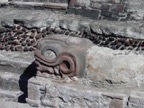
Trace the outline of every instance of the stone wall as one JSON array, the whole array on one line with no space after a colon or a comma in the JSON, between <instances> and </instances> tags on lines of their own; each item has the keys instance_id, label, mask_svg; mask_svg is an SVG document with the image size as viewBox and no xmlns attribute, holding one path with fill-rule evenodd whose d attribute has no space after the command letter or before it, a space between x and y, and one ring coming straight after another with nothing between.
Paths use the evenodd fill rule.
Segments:
<instances>
[{"instance_id":1,"label":"stone wall","mask_svg":"<svg viewBox=\"0 0 144 108\"><path fill-rule=\"evenodd\" d=\"M23 2L24 4L28 2L30 3L32 2L36 2L31 4L31 5L35 6L39 5L36 3L47 3L43 5L41 4L40 5L40 6L45 8L46 7L53 8L51 7L55 8L62 5L62 7L65 3L66 7L64 8L67 8L66 13L71 14L79 15L85 17L91 18L97 20L104 20L121 21L134 20L138 20L142 21L144 16L143 12L144 6L143 8L144 2L143 0L137 0L139 1L133 0L12 0L9 2ZM45 6L48 3L55 3L56 5L56 6L53 4L48 4L48 6Z\"/></svg>"},{"instance_id":2,"label":"stone wall","mask_svg":"<svg viewBox=\"0 0 144 108\"><path fill-rule=\"evenodd\" d=\"M77 15L80 15L93 18L94 19L103 19L119 21L132 20L143 20L143 7L144 1L140 0L139 1L131 0L86 0L88 1L80 0L74 0L76 1L70 4L71 8L69 9L69 13L73 13Z\"/></svg>"},{"instance_id":3,"label":"stone wall","mask_svg":"<svg viewBox=\"0 0 144 108\"><path fill-rule=\"evenodd\" d=\"M144 17L143 10L144 9L143 7L144 1L142 0L137 0L139 1L133 0L85 0L75 0L75 2L71 3L70 6L71 7L68 11L68 13L73 13L77 15L80 15L93 18L94 19L103 19L119 21L132 20L143 20L143 15Z\"/></svg>"},{"instance_id":4,"label":"stone wall","mask_svg":"<svg viewBox=\"0 0 144 108\"><path fill-rule=\"evenodd\" d=\"M127 18L127 6L126 2L125 2L122 0L85 0L87 1L82 0L79 0L75 1L75 2L71 4L71 7L68 11L68 13L73 13L77 15L80 15L93 18L94 19L100 19L117 20L126 20Z\"/></svg>"}]
</instances>

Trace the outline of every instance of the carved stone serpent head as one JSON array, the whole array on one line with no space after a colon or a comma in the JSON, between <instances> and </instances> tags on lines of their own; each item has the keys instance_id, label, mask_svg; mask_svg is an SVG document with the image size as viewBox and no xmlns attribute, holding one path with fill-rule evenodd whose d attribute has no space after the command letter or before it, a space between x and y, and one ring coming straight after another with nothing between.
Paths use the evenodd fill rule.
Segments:
<instances>
[{"instance_id":1,"label":"carved stone serpent head","mask_svg":"<svg viewBox=\"0 0 144 108\"><path fill-rule=\"evenodd\" d=\"M82 38L74 37L70 37L63 35L50 35L38 41L37 45L37 49L34 53L35 57L35 62L38 66L37 68L39 72L44 72L56 75L59 75L63 77L65 75L70 77L75 76L81 77L85 76L86 72L85 74L86 57L87 51L93 44L92 42L86 39Z\"/></svg>"}]
</instances>

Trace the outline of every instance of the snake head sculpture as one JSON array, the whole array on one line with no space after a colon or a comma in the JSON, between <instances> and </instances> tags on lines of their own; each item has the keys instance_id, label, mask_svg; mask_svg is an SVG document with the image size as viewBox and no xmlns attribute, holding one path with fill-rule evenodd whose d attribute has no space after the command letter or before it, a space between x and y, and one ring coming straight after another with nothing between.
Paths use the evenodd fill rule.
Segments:
<instances>
[{"instance_id":1,"label":"snake head sculpture","mask_svg":"<svg viewBox=\"0 0 144 108\"><path fill-rule=\"evenodd\" d=\"M61 77L66 76L70 77L75 76L81 77L85 76L86 58L87 51L93 44L92 42L86 39L82 38L74 37L70 37L63 35L54 35L56 34L48 36L38 41L37 46L37 51L36 49L34 53L35 59L35 63L39 66L37 67L38 71L56 75L60 75Z\"/></svg>"}]
</instances>

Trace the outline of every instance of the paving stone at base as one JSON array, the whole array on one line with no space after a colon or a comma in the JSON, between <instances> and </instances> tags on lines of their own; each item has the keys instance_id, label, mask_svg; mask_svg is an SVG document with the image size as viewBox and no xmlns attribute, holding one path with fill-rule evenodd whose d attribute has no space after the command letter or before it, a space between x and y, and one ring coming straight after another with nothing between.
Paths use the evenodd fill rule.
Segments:
<instances>
[{"instance_id":1,"label":"paving stone at base","mask_svg":"<svg viewBox=\"0 0 144 108\"><path fill-rule=\"evenodd\" d=\"M135 91L131 92L128 103L128 108L143 108L144 106L144 92L143 91L137 92L138 91Z\"/></svg>"},{"instance_id":2,"label":"paving stone at base","mask_svg":"<svg viewBox=\"0 0 144 108\"><path fill-rule=\"evenodd\" d=\"M14 90L16 91L10 90L0 89L0 100L9 101L18 102L18 97L23 93L19 90Z\"/></svg>"},{"instance_id":3,"label":"paving stone at base","mask_svg":"<svg viewBox=\"0 0 144 108\"><path fill-rule=\"evenodd\" d=\"M24 103L19 103L6 101L1 100L0 104L0 108L33 108L29 105Z\"/></svg>"},{"instance_id":4,"label":"paving stone at base","mask_svg":"<svg viewBox=\"0 0 144 108\"><path fill-rule=\"evenodd\" d=\"M19 79L20 75L11 73L9 72L0 72L0 87L1 89L12 90L20 90L19 84L20 78Z\"/></svg>"},{"instance_id":5,"label":"paving stone at base","mask_svg":"<svg viewBox=\"0 0 144 108\"><path fill-rule=\"evenodd\" d=\"M28 104L31 104L29 105L40 107L40 106L62 108L60 107L71 108L82 108L80 107L89 108L123 108L127 105L126 104L127 95L120 93L117 92L113 93L112 92L108 90L106 94L105 91L106 90L100 90L96 88L84 86L82 85L70 83L61 83L53 81L52 80L39 77L35 77L37 78L32 78L30 79L28 84L29 88L28 93L29 94L27 100ZM107 93L107 95L109 94L111 96L106 96ZM34 91L35 89L35 92L31 92ZM119 107L116 107L117 106Z\"/></svg>"}]
</instances>

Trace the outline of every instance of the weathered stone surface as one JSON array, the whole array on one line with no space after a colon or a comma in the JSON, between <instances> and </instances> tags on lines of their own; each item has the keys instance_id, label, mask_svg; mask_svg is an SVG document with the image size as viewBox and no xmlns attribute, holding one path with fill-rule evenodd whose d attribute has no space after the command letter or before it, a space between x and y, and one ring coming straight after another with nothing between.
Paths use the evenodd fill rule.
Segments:
<instances>
[{"instance_id":1,"label":"weathered stone surface","mask_svg":"<svg viewBox=\"0 0 144 108\"><path fill-rule=\"evenodd\" d=\"M144 93L143 92L133 91L132 93L131 91L130 97L128 103L128 108L143 108L144 104Z\"/></svg>"},{"instance_id":2,"label":"weathered stone surface","mask_svg":"<svg viewBox=\"0 0 144 108\"><path fill-rule=\"evenodd\" d=\"M34 100L33 98L29 98L28 96L28 104L39 103L38 105L42 107L42 106L47 107L54 107L59 108L63 107L68 108L82 108L80 107L87 108L98 108L96 107L103 108L123 108L126 106L126 102L128 102L124 99L127 98L127 95L122 95L124 94L119 93L120 95L117 94L118 92L113 93L109 91L106 94L105 91L96 89L89 87L84 86L80 84L76 85L71 83L57 83L53 82L48 79L46 79L39 77L35 77L37 78L32 78L30 79L28 84L34 87L35 88L31 88L30 86L30 91L35 89L37 90L35 91L39 90L40 94L38 92L38 95L36 96L35 92L32 93L34 97ZM42 88L38 89L37 88L38 86ZM37 96L40 96L39 100L37 97ZM36 100L35 100L36 97L38 99ZM120 107L115 107L118 106ZM28 92L30 93L32 92ZM109 96L108 94L109 92ZM106 95L103 95L104 94Z\"/></svg>"},{"instance_id":3,"label":"weathered stone surface","mask_svg":"<svg viewBox=\"0 0 144 108\"><path fill-rule=\"evenodd\" d=\"M14 53L10 51L11 52L1 51L0 58L0 70L2 71L11 72L15 73L22 74L27 67L32 63L34 58L33 59L33 54L32 52L24 53L16 52Z\"/></svg>"},{"instance_id":4,"label":"weathered stone surface","mask_svg":"<svg viewBox=\"0 0 144 108\"><path fill-rule=\"evenodd\" d=\"M119 85L135 86L139 86L139 87L143 85L143 80L144 72L143 74L144 64L144 60L143 62L144 56L142 55L136 55L133 53L131 53L127 55L124 54L127 52L118 51L114 51L110 49L106 48L103 48L95 46L89 50L87 57L87 78L89 78L94 81L95 85L99 84L104 86L108 86L109 84L114 85Z\"/></svg>"},{"instance_id":5,"label":"weathered stone surface","mask_svg":"<svg viewBox=\"0 0 144 108\"><path fill-rule=\"evenodd\" d=\"M78 7L89 7L90 5L90 0L76 0L75 2L75 6Z\"/></svg>"},{"instance_id":6,"label":"weathered stone surface","mask_svg":"<svg viewBox=\"0 0 144 108\"><path fill-rule=\"evenodd\" d=\"M120 3L122 1L120 0L93 0L91 1L99 2L112 3Z\"/></svg>"},{"instance_id":7,"label":"weathered stone surface","mask_svg":"<svg viewBox=\"0 0 144 108\"><path fill-rule=\"evenodd\" d=\"M3 108L33 108L31 106L23 103L9 102L1 101L0 103L0 107Z\"/></svg>"},{"instance_id":8,"label":"weathered stone surface","mask_svg":"<svg viewBox=\"0 0 144 108\"><path fill-rule=\"evenodd\" d=\"M90 6L92 8L100 9L102 4L94 1L91 1Z\"/></svg>"},{"instance_id":9,"label":"weathered stone surface","mask_svg":"<svg viewBox=\"0 0 144 108\"><path fill-rule=\"evenodd\" d=\"M110 10L117 13L119 12L123 12L124 10L124 5L122 4L114 4L112 5Z\"/></svg>"},{"instance_id":10,"label":"weathered stone surface","mask_svg":"<svg viewBox=\"0 0 144 108\"><path fill-rule=\"evenodd\" d=\"M88 9L81 9L71 8L68 10L68 14L72 14L79 15L90 18L95 19L95 20L98 19L100 12L100 10Z\"/></svg>"},{"instance_id":11,"label":"weathered stone surface","mask_svg":"<svg viewBox=\"0 0 144 108\"><path fill-rule=\"evenodd\" d=\"M123 101L119 99L114 99L112 100L111 101L109 107L110 108L124 108Z\"/></svg>"},{"instance_id":12,"label":"weathered stone surface","mask_svg":"<svg viewBox=\"0 0 144 108\"><path fill-rule=\"evenodd\" d=\"M1 89L12 90L19 90L18 77L18 75L16 74L14 74L7 72L3 73L0 73L0 85Z\"/></svg>"},{"instance_id":13,"label":"weathered stone surface","mask_svg":"<svg viewBox=\"0 0 144 108\"><path fill-rule=\"evenodd\" d=\"M143 8L144 1L142 0L134 1L136 0L129 0L128 5L129 3L128 10L126 10L132 14L130 15L132 20L143 20L144 16L143 12L144 13L143 11L144 7Z\"/></svg>"},{"instance_id":14,"label":"weathered stone surface","mask_svg":"<svg viewBox=\"0 0 144 108\"><path fill-rule=\"evenodd\" d=\"M19 10L11 8L5 8L7 9L2 8L1 7L0 12L5 13L1 16L0 17L0 21L2 21L2 25L6 27L12 27L13 25L13 23L23 25L28 28L37 28L51 26L54 28L59 27L59 26L66 29L67 28L69 29L71 25L72 24L72 25L74 29L78 29L82 18L81 17L79 18L73 15L64 15L63 12L54 12L48 11L48 12L44 10L43 11L39 10L22 10L24 9ZM134 38L139 39L143 39L144 32L143 27L143 22L134 22L130 21L124 22L104 21L105 20L100 21L96 21L85 19L82 20L86 20L82 22L92 23L90 24L92 25L91 27L92 29L100 34L109 34L107 35L113 34L119 36L131 37ZM99 14L100 14L98 10L96 10L80 9L84 11L83 14L85 16L91 17L94 19L95 19L99 18ZM81 12L77 10L77 14L81 14ZM107 17L103 19L108 19L111 17ZM75 24L73 23L73 24L69 22L76 22ZM62 20L64 21L63 25L61 21ZM89 25L86 27L89 28ZM69 20L64 20L67 19ZM79 8L78 10L80 10ZM14 23L13 21L14 19ZM88 14L85 14L86 13ZM3 20L4 19L6 20ZM74 28L75 27L77 28Z\"/></svg>"},{"instance_id":15,"label":"weathered stone surface","mask_svg":"<svg viewBox=\"0 0 144 108\"><path fill-rule=\"evenodd\" d=\"M96 22L92 24L91 23L91 27L92 31L97 33L100 34L102 33L106 35L110 35L114 34L118 36L129 37L137 39L144 39L144 28L140 26L142 25L140 23L138 24L139 23L129 22L118 22L114 21L107 23L107 21L98 21Z\"/></svg>"},{"instance_id":16,"label":"weathered stone surface","mask_svg":"<svg viewBox=\"0 0 144 108\"><path fill-rule=\"evenodd\" d=\"M17 1L30 2L46 2L59 3L67 3L69 1L65 0L11 0L13 1Z\"/></svg>"},{"instance_id":17,"label":"weathered stone surface","mask_svg":"<svg viewBox=\"0 0 144 108\"><path fill-rule=\"evenodd\" d=\"M59 3L45 2L46 3L40 2L25 2L17 1L13 1L9 3L11 4L10 5L17 7L22 7L33 8L37 8L35 7L40 8L40 7L43 8L56 9L67 9L68 5L67 3Z\"/></svg>"}]
</instances>

